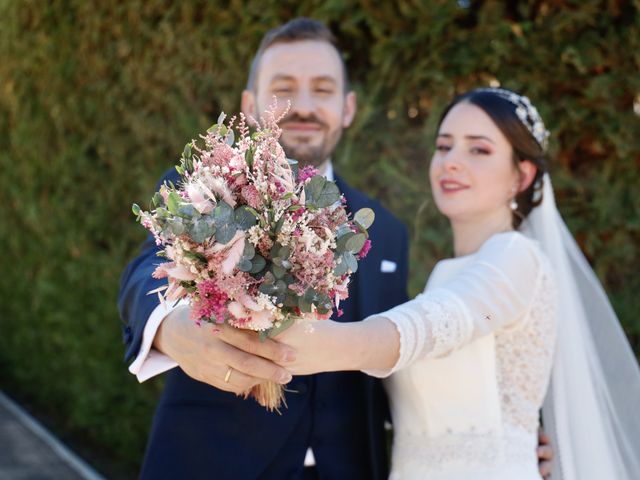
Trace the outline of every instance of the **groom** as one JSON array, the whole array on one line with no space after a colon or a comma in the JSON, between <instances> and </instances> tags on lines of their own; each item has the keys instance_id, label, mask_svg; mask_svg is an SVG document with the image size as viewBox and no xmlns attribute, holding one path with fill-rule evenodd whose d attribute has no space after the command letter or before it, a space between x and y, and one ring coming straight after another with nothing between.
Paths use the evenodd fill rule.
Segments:
<instances>
[{"instance_id":1,"label":"groom","mask_svg":"<svg viewBox=\"0 0 640 480\"><path fill-rule=\"evenodd\" d=\"M158 261L154 240L148 237L139 256L130 263L122 277L119 306L125 325L126 359L136 358L129 369L142 381L165 370L170 370L155 417L141 474L141 478L294 479L385 479L389 473L384 425L387 413L386 399L379 381L358 372L342 372L290 378L274 361L295 353L274 341L259 342L252 333L226 328L214 336L209 329L195 327L186 305L167 310L158 304L157 297L145 294L162 283L150 276ZM326 177L336 180L352 212L366 206L375 210L376 220L370 232L374 248L362 262L350 286L350 298L342 304L342 321L357 321L406 301L407 251L407 230L385 209L334 175L331 157L344 129L350 125L356 112L356 95L350 89L346 70L331 32L318 21L299 18L266 33L252 64L247 87L242 96L242 111L258 117L277 96L279 109L291 102L290 112L281 122L283 146L289 158L295 158L303 165L315 165ZM287 406L280 415L268 412L251 399L245 401L235 395L266 379L288 383ZM169 172L164 179L177 181L175 172Z\"/></svg>"},{"instance_id":2,"label":"groom","mask_svg":"<svg viewBox=\"0 0 640 480\"><path fill-rule=\"evenodd\" d=\"M159 305L156 296L145 294L161 284L150 275L159 261L153 239L149 238L138 257L128 266L122 278L119 306L125 324L126 358L136 358L130 369L142 380L169 368L165 389L156 412L141 475L147 479L200 478L233 479L386 479L388 470L384 424L387 413L386 400L379 381L355 371L295 377L287 385L286 403L281 415L270 413L251 399L245 400L234 395L264 380L287 381L288 373L271 361L292 353L276 342L260 343L254 334L228 328L216 335L193 324L187 307L179 307L169 312ZM289 112L281 123L281 142L288 157L297 159L301 165L315 165L327 178L334 179L345 196L350 212L367 206L375 211L376 219L370 231L373 247L353 278L340 321L357 321L406 301L408 240L405 227L378 203L350 187L334 174L331 156L345 128L351 124L356 111L356 94L349 89L347 72L331 32L320 22L299 18L267 33L253 61L246 90L241 98L243 112L258 117L277 97L280 110L291 104ZM177 180L175 173L168 173L165 179Z\"/></svg>"}]
</instances>

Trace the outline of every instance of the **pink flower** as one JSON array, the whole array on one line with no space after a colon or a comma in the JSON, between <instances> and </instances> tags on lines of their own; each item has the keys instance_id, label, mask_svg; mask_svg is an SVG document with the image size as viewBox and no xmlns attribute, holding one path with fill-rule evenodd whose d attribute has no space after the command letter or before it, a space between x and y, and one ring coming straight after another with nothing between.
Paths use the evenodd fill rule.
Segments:
<instances>
[{"instance_id":1,"label":"pink flower","mask_svg":"<svg viewBox=\"0 0 640 480\"><path fill-rule=\"evenodd\" d=\"M178 265L174 262L166 262L158 265L152 275L153 277L158 279L163 278L169 277L181 281L191 281L195 279L195 275L184 266L182 265Z\"/></svg>"},{"instance_id":2,"label":"pink flower","mask_svg":"<svg viewBox=\"0 0 640 480\"><path fill-rule=\"evenodd\" d=\"M225 319L225 314L227 311L227 304L229 300L228 296L217 284L215 279L211 279L204 281L197 285L198 295L197 300L192 306L192 317L195 320L201 319L210 320L219 323L223 323Z\"/></svg>"},{"instance_id":3,"label":"pink flower","mask_svg":"<svg viewBox=\"0 0 640 480\"><path fill-rule=\"evenodd\" d=\"M364 244L358 255L357 254L359 260L365 258L369 252L371 248L371 240L367 239Z\"/></svg>"},{"instance_id":4,"label":"pink flower","mask_svg":"<svg viewBox=\"0 0 640 480\"><path fill-rule=\"evenodd\" d=\"M203 156L202 161L206 166L210 166L214 165L223 167L224 166L229 166L229 165L235 154L234 150L230 146L225 143L218 143L212 149L207 156Z\"/></svg>"},{"instance_id":5,"label":"pink flower","mask_svg":"<svg viewBox=\"0 0 640 480\"><path fill-rule=\"evenodd\" d=\"M298 182L301 183L305 182L308 179L316 175L317 175L318 171L316 168L310 165L307 165L300 170L298 176Z\"/></svg>"},{"instance_id":6,"label":"pink flower","mask_svg":"<svg viewBox=\"0 0 640 480\"><path fill-rule=\"evenodd\" d=\"M262 200L259 192L254 185L247 185L242 188L241 193L242 197L249 206L255 209L259 209L262 204Z\"/></svg>"}]
</instances>

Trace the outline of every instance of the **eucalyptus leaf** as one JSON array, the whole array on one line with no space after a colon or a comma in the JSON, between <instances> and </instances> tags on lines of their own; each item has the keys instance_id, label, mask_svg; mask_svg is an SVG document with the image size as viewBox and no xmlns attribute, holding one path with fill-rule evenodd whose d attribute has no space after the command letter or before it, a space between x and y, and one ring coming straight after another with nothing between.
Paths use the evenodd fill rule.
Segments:
<instances>
[{"instance_id":1,"label":"eucalyptus leaf","mask_svg":"<svg viewBox=\"0 0 640 480\"><path fill-rule=\"evenodd\" d=\"M347 251L342 254L343 259L346 263L348 268L351 272L351 273L355 273L357 271L358 265L356 257L350 252Z\"/></svg>"},{"instance_id":2,"label":"eucalyptus leaf","mask_svg":"<svg viewBox=\"0 0 640 480\"><path fill-rule=\"evenodd\" d=\"M202 215L198 211L192 204L188 203L183 203L178 206L177 215L184 218L189 219L194 218L198 218Z\"/></svg>"},{"instance_id":3,"label":"eucalyptus leaf","mask_svg":"<svg viewBox=\"0 0 640 480\"><path fill-rule=\"evenodd\" d=\"M200 244L204 242L210 238L217 233L215 226L211 222L206 219L194 219L189 226L188 231L190 236L193 241Z\"/></svg>"},{"instance_id":4,"label":"eucalyptus leaf","mask_svg":"<svg viewBox=\"0 0 640 480\"><path fill-rule=\"evenodd\" d=\"M252 266L253 266L251 261L245 258L241 259L237 266L240 271L245 272L249 272L252 270Z\"/></svg>"},{"instance_id":5,"label":"eucalyptus leaf","mask_svg":"<svg viewBox=\"0 0 640 480\"><path fill-rule=\"evenodd\" d=\"M298 300L298 307L302 313L310 313L312 310L312 304L308 300L303 297L299 297Z\"/></svg>"},{"instance_id":6,"label":"eucalyptus leaf","mask_svg":"<svg viewBox=\"0 0 640 480\"><path fill-rule=\"evenodd\" d=\"M185 226L180 219L173 219L168 222L168 227L171 232L175 235L177 236L182 235L185 231L186 230Z\"/></svg>"},{"instance_id":7,"label":"eucalyptus leaf","mask_svg":"<svg viewBox=\"0 0 640 480\"><path fill-rule=\"evenodd\" d=\"M373 223L375 219L375 213L372 209L368 208L362 208L355 213L354 217L354 221L359 225L366 230L370 228Z\"/></svg>"},{"instance_id":8,"label":"eucalyptus leaf","mask_svg":"<svg viewBox=\"0 0 640 480\"><path fill-rule=\"evenodd\" d=\"M334 204L340 200L340 192L336 184L319 175L315 175L305 187L306 203L319 208L325 208Z\"/></svg>"},{"instance_id":9,"label":"eucalyptus leaf","mask_svg":"<svg viewBox=\"0 0 640 480\"><path fill-rule=\"evenodd\" d=\"M334 275L338 276L339 277L347 273L348 269L348 266L346 262L341 253L338 257L338 262L335 268L334 269Z\"/></svg>"},{"instance_id":10,"label":"eucalyptus leaf","mask_svg":"<svg viewBox=\"0 0 640 480\"><path fill-rule=\"evenodd\" d=\"M245 230L245 231L257 224L257 219L253 212L246 206L242 206L235 209L234 214L234 220L239 229Z\"/></svg>"},{"instance_id":11,"label":"eucalyptus leaf","mask_svg":"<svg viewBox=\"0 0 640 480\"><path fill-rule=\"evenodd\" d=\"M325 208L331 206L336 203L340 201L340 191L336 184L332 182L327 182L324 187L321 193L317 206L321 208Z\"/></svg>"},{"instance_id":12,"label":"eucalyptus leaf","mask_svg":"<svg viewBox=\"0 0 640 480\"><path fill-rule=\"evenodd\" d=\"M366 235L359 233L349 238L345 245L345 249L350 252L354 254L359 253L362 249L367 239Z\"/></svg>"},{"instance_id":13,"label":"eucalyptus leaf","mask_svg":"<svg viewBox=\"0 0 640 480\"><path fill-rule=\"evenodd\" d=\"M266 295L271 296L275 295L277 291L277 287L273 284L268 284L262 283L258 289L260 292Z\"/></svg>"},{"instance_id":14,"label":"eucalyptus leaf","mask_svg":"<svg viewBox=\"0 0 640 480\"><path fill-rule=\"evenodd\" d=\"M141 213L141 209L138 205L134 203L132 206L132 212L135 214L133 215L139 216Z\"/></svg>"},{"instance_id":15,"label":"eucalyptus leaf","mask_svg":"<svg viewBox=\"0 0 640 480\"><path fill-rule=\"evenodd\" d=\"M281 279L286 273L285 269L279 266L274 263L271 267L271 270L273 274L277 279Z\"/></svg>"},{"instance_id":16,"label":"eucalyptus leaf","mask_svg":"<svg viewBox=\"0 0 640 480\"><path fill-rule=\"evenodd\" d=\"M252 267L250 271L250 273L254 274L259 272L263 270L266 265L266 261L263 256L257 255L253 257L252 262Z\"/></svg>"},{"instance_id":17,"label":"eucalyptus leaf","mask_svg":"<svg viewBox=\"0 0 640 480\"><path fill-rule=\"evenodd\" d=\"M230 242L233 238L237 232L237 228L235 224L231 223L227 223L216 227L216 240L222 244L226 244Z\"/></svg>"},{"instance_id":18,"label":"eucalyptus leaf","mask_svg":"<svg viewBox=\"0 0 640 480\"><path fill-rule=\"evenodd\" d=\"M225 201L220 201L216 207L213 212L213 216L217 227L219 227L229 223L232 221L232 216L234 212L231 206L229 206Z\"/></svg>"},{"instance_id":19,"label":"eucalyptus leaf","mask_svg":"<svg viewBox=\"0 0 640 480\"><path fill-rule=\"evenodd\" d=\"M181 197L176 193L177 192L171 191L168 196L167 207L170 213L174 215L177 215L178 209L182 200L181 201Z\"/></svg>"},{"instance_id":20,"label":"eucalyptus leaf","mask_svg":"<svg viewBox=\"0 0 640 480\"><path fill-rule=\"evenodd\" d=\"M242 258L249 260L253 259L255 255L255 247L248 241L246 241L244 247Z\"/></svg>"},{"instance_id":21,"label":"eucalyptus leaf","mask_svg":"<svg viewBox=\"0 0 640 480\"><path fill-rule=\"evenodd\" d=\"M340 253L349 249L347 247L347 242L357 235L354 232L350 231L349 232L339 238L338 239L336 243L336 251Z\"/></svg>"}]
</instances>

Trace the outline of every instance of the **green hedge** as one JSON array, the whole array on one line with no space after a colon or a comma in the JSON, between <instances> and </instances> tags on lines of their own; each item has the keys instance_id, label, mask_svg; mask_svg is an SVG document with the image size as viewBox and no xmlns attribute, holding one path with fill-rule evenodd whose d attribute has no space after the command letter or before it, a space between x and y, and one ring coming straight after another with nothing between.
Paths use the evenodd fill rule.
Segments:
<instances>
[{"instance_id":1,"label":"green hedge","mask_svg":"<svg viewBox=\"0 0 640 480\"><path fill-rule=\"evenodd\" d=\"M427 169L438 112L456 92L495 80L526 93L537 103L552 133L551 164L561 210L607 288L637 353L640 349L640 278L638 274L640 235L640 130L640 85L640 3L636 1L417 1L380 2L331 0L302 2L277 0L212 2L143 0L113 2L0 0L0 253L0 381L3 388L31 404L67 434L82 436L91 448L123 470L135 471L140 460L152 412L162 382L153 381L141 386L126 372L115 303L120 273L145 235L130 213L130 203L148 198L159 175L175 160L185 142L210 125L221 109L235 113L251 56L265 30L302 13L327 21L348 49L347 60L359 97L359 114L335 158L337 167L353 184L379 198L411 227L413 237L411 291L416 294L436 259L448 254L449 230L429 199Z\"/></svg>"}]
</instances>

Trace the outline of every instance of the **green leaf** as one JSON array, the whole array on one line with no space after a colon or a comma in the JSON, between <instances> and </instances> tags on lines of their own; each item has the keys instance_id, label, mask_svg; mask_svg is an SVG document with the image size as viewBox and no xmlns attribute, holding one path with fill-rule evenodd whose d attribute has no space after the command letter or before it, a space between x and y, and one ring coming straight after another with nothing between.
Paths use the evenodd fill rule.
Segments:
<instances>
[{"instance_id":1,"label":"green leaf","mask_svg":"<svg viewBox=\"0 0 640 480\"><path fill-rule=\"evenodd\" d=\"M375 214L373 210L369 208L362 208L355 213L354 217L354 221L365 230L369 229L373 223L375 219Z\"/></svg>"},{"instance_id":2,"label":"green leaf","mask_svg":"<svg viewBox=\"0 0 640 480\"><path fill-rule=\"evenodd\" d=\"M336 243L336 252L341 254L343 252L347 250L348 250L347 245L347 244L351 238L355 237L355 233L351 231L348 232L340 237L339 237Z\"/></svg>"},{"instance_id":3,"label":"green leaf","mask_svg":"<svg viewBox=\"0 0 640 480\"><path fill-rule=\"evenodd\" d=\"M255 247L248 241L246 241L245 244L242 256L242 258L249 260L253 259L255 255Z\"/></svg>"},{"instance_id":4,"label":"green leaf","mask_svg":"<svg viewBox=\"0 0 640 480\"><path fill-rule=\"evenodd\" d=\"M140 216L141 212L141 208L136 204L134 203L132 206L132 211L134 215L139 216Z\"/></svg>"},{"instance_id":5,"label":"green leaf","mask_svg":"<svg viewBox=\"0 0 640 480\"><path fill-rule=\"evenodd\" d=\"M260 292L266 295L271 296L275 295L277 292L277 288L275 284L268 284L262 283L258 289Z\"/></svg>"},{"instance_id":6,"label":"green leaf","mask_svg":"<svg viewBox=\"0 0 640 480\"><path fill-rule=\"evenodd\" d=\"M195 218L199 218L201 215L193 205L188 203L181 203L178 208L177 215L183 218L190 219Z\"/></svg>"},{"instance_id":7,"label":"green leaf","mask_svg":"<svg viewBox=\"0 0 640 480\"><path fill-rule=\"evenodd\" d=\"M222 225L223 226L216 227L216 231L215 236L217 241L222 244L228 244L235 235L238 229L235 224L231 223L227 223Z\"/></svg>"},{"instance_id":8,"label":"green leaf","mask_svg":"<svg viewBox=\"0 0 640 480\"><path fill-rule=\"evenodd\" d=\"M351 272L351 273L355 273L357 271L358 265L356 257L350 252L347 251L342 254L343 259L346 263L348 268Z\"/></svg>"},{"instance_id":9,"label":"green leaf","mask_svg":"<svg viewBox=\"0 0 640 480\"><path fill-rule=\"evenodd\" d=\"M231 222L232 220L232 216L234 212L231 206L230 206L225 202L221 200L216 207L213 212L213 216L217 227L220 227Z\"/></svg>"},{"instance_id":10,"label":"green leaf","mask_svg":"<svg viewBox=\"0 0 640 480\"><path fill-rule=\"evenodd\" d=\"M360 252L366 242L367 238L364 234L360 233L349 238L345 245L345 250L354 254L356 254Z\"/></svg>"},{"instance_id":11,"label":"green leaf","mask_svg":"<svg viewBox=\"0 0 640 480\"><path fill-rule=\"evenodd\" d=\"M164 205L164 200L162 196L159 192L155 192L152 198L152 200L154 207L156 207Z\"/></svg>"},{"instance_id":12,"label":"green leaf","mask_svg":"<svg viewBox=\"0 0 640 480\"><path fill-rule=\"evenodd\" d=\"M185 226L180 219L173 219L168 222L168 226L170 230L173 234L177 236L181 235L186 231Z\"/></svg>"},{"instance_id":13,"label":"green leaf","mask_svg":"<svg viewBox=\"0 0 640 480\"><path fill-rule=\"evenodd\" d=\"M280 217L280 218L276 223L274 227L274 233L277 235L280 231L283 225L285 219L284 215Z\"/></svg>"},{"instance_id":14,"label":"green leaf","mask_svg":"<svg viewBox=\"0 0 640 480\"><path fill-rule=\"evenodd\" d=\"M190 236L193 241L200 244L211 238L215 234L218 232L210 217L200 219L194 219L190 224L188 228L188 232ZM217 240L217 234L216 237Z\"/></svg>"},{"instance_id":15,"label":"green leaf","mask_svg":"<svg viewBox=\"0 0 640 480\"><path fill-rule=\"evenodd\" d=\"M178 214L178 209L181 202L182 201L180 196L174 191L173 191L169 193L168 198L167 205L168 209L171 214L176 215Z\"/></svg>"},{"instance_id":16,"label":"green leaf","mask_svg":"<svg viewBox=\"0 0 640 480\"><path fill-rule=\"evenodd\" d=\"M268 337L272 338L276 336L291 326L295 322L295 318L292 316L288 316L285 320L281 321L279 326L269 329Z\"/></svg>"},{"instance_id":17,"label":"green leaf","mask_svg":"<svg viewBox=\"0 0 640 480\"><path fill-rule=\"evenodd\" d=\"M202 254L198 252L195 252L187 250L183 250L184 255L188 258L199 261L201 263L206 265L208 262L207 263L207 258Z\"/></svg>"},{"instance_id":18,"label":"green leaf","mask_svg":"<svg viewBox=\"0 0 640 480\"><path fill-rule=\"evenodd\" d=\"M302 313L310 313L312 310L312 306L311 302L307 300L304 296L302 296L298 298L298 307Z\"/></svg>"},{"instance_id":19,"label":"green leaf","mask_svg":"<svg viewBox=\"0 0 640 480\"><path fill-rule=\"evenodd\" d=\"M319 175L315 175L305 187L306 203L319 208L325 208L334 204L340 200L340 192L336 184Z\"/></svg>"},{"instance_id":20,"label":"green leaf","mask_svg":"<svg viewBox=\"0 0 640 480\"><path fill-rule=\"evenodd\" d=\"M250 272L253 266L251 261L245 258L241 259L237 266L240 271L246 272Z\"/></svg>"},{"instance_id":21,"label":"green leaf","mask_svg":"<svg viewBox=\"0 0 640 480\"><path fill-rule=\"evenodd\" d=\"M339 277L347 273L348 269L347 263L346 262L342 256L342 254L340 254L337 259L338 263L334 269L334 275L338 276Z\"/></svg>"},{"instance_id":22,"label":"green leaf","mask_svg":"<svg viewBox=\"0 0 640 480\"><path fill-rule=\"evenodd\" d=\"M232 147L235 141L235 134L233 129L229 129L229 130L225 138L226 144Z\"/></svg>"},{"instance_id":23,"label":"green leaf","mask_svg":"<svg viewBox=\"0 0 640 480\"><path fill-rule=\"evenodd\" d=\"M254 274L258 273L264 269L266 265L266 261L263 257L259 255L255 255L252 260L252 267L250 271L250 273Z\"/></svg>"},{"instance_id":24,"label":"green leaf","mask_svg":"<svg viewBox=\"0 0 640 480\"><path fill-rule=\"evenodd\" d=\"M281 279L287 272L286 271L283 267L279 266L274 262L274 263L271 267L271 270L273 274L277 279Z\"/></svg>"},{"instance_id":25,"label":"green leaf","mask_svg":"<svg viewBox=\"0 0 640 480\"><path fill-rule=\"evenodd\" d=\"M235 209L234 214L234 218L235 222L239 229L243 230L247 230L257 224L257 218L251 210L250 207L242 206Z\"/></svg>"},{"instance_id":26,"label":"green leaf","mask_svg":"<svg viewBox=\"0 0 640 480\"><path fill-rule=\"evenodd\" d=\"M192 143L190 142L185 145L182 155L185 159L191 159L192 155Z\"/></svg>"}]
</instances>

